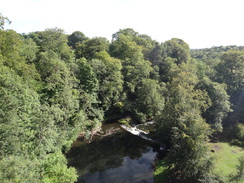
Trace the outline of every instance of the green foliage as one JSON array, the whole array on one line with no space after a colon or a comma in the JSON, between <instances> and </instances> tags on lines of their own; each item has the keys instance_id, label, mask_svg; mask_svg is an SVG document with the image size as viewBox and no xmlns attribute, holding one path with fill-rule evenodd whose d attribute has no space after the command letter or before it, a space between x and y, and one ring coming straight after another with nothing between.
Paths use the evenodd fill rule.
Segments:
<instances>
[{"instance_id":1,"label":"green foliage","mask_svg":"<svg viewBox=\"0 0 244 183\"><path fill-rule=\"evenodd\" d=\"M65 157L60 153L56 153L54 154L48 154L43 161L41 165L41 182L44 183L72 183L76 181L77 179L76 170L73 168L67 168L67 163Z\"/></svg>"},{"instance_id":2,"label":"green foliage","mask_svg":"<svg viewBox=\"0 0 244 183\"><path fill-rule=\"evenodd\" d=\"M8 166L7 170L1 169L1 180L6 180L6 182L38 182L42 179L38 176L41 160L42 162L42 156L46 157L46 152L53 152L60 148L64 143L62 139L69 139L64 133L60 136L58 125L53 122L56 121L54 114L58 115L57 111L51 111L52 109L43 108L40 104L38 94L29 88L27 84L17 75L12 71L6 67L1 67L1 72L0 81L1 85L0 89L1 107L0 113L1 117L0 124L1 128L0 132L1 136L0 150L0 163L2 168ZM71 179L72 175L75 178L75 174L74 170L67 172L68 178L66 178L64 173L68 170L66 166L66 162L62 161L59 166L63 166L62 171L58 173L59 180L55 182L67 182L67 180L74 181L75 179ZM57 170L51 163L50 166ZM66 138L59 138L64 136Z\"/></svg>"},{"instance_id":3,"label":"green foliage","mask_svg":"<svg viewBox=\"0 0 244 183\"><path fill-rule=\"evenodd\" d=\"M0 49L0 53L3 58L3 64L9 67L16 69L20 69L20 64L23 63L23 60L20 54L20 49L22 41L20 35L13 31L14 30L3 31L5 30L0 30L0 43L1 41Z\"/></svg>"},{"instance_id":4,"label":"green foliage","mask_svg":"<svg viewBox=\"0 0 244 183\"><path fill-rule=\"evenodd\" d=\"M216 58L218 60L223 53L231 50L238 51L243 51L244 49L244 47L242 46L238 46L233 45L229 46L224 46L214 47L202 49L195 49L191 50L191 54L192 58L193 58L197 59L202 60L208 64L209 66L211 63L211 62L215 60ZM212 64L216 64L217 63L212 63Z\"/></svg>"},{"instance_id":5,"label":"green foliage","mask_svg":"<svg viewBox=\"0 0 244 183\"><path fill-rule=\"evenodd\" d=\"M236 181L234 182L239 182L244 181L244 155L242 155L239 159L239 165L237 165L237 171L236 175L235 175L231 177L231 181L233 182Z\"/></svg>"},{"instance_id":6,"label":"green foliage","mask_svg":"<svg viewBox=\"0 0 244 183\"><path fill-rule=\"evenodd\" d=\"M31 48L28 52L23 53L23 50L26 45L25 41L20 37L20 35L15 32L11 30L6 31L0 30L0 43L1 41L0 50L0 54L1 58L0 60L0 64L2 64L13 69L17 74L21 76L30 83L31 83L33 84L33 80L38 80L41 78L40 77L36 70L35 65L32 64L28 62L27 54L31 52Z\"/></svg>"},{"instance_id":7,"label":"green foliage","mask_svg":"<svg viewBox=\"0 0 244 183\"><path fill-rule=\"evenodd\" d=\"M194 181L198 181L201 179L206 179L209 175L213 165L212 159L207 155L208 150L207 145L207 139L210 134L210 129L204 121L197 112L198 111L193 110L186 113L181 116L179 120L179 124L173 127L172 126L172 131L171 142L172 146L168 155L167 154L166 162L171 165L174 170L182 172L180 174L181 179L185 180Z\"/></svg>"},{"instance_id":8,"label":"green foliage","mask_svg":"<svg viewBox=\"0 0 244 183\"><path fill-rule=\"evenodd\" d=\"M126 118L119 119L118 122L127 126L129 126L131 121L132 121L132 119L128 117L124 117Z\"/></svg>"},{"instance_id":9,"label":"green foliage","mask_svg":"<svg viewBox=\"0 0 244 183\"><path fill-rule=\"evenodd\" d=\"M206 110L209 106L208 102L209 100L206 92L195 88L199 81L196 75L196 71L191 65L182 63L180 65L168 68L168 73L172 73L172 79L167 84L168 91L165 107L162 114L157 121L161 141L165 142L170 144L170 149L166 159L166 164L173 173L178 172L181 180L192 182L200 182L201 178L203 180L211 179L211 171L213 163L211 158L207 156L208 149L207 144L208 136L212 133L209 127L201 116L201 112Z\"/></svg>"},{"instance_id":10,"label":"green foliage","mask_svg":"<svg viewBox=\"0 0 244 183\"><path fill-rule=\"evenodd\" d=\"M163 84L161 86L157 81L150 79L143 79L142 82L141 86L138 87L137 94L136 104L138 107L139 111L140 111L150 117L155 117L161 114L161 113L164 108L164 99L163 95L165 88Z\"/></svg>"},{"instance_id":11,"label":"green foliage","mask_svg":"<svg viewBox=\"0 0 244 183\"><path fill-rule=\"evenodd\" d=\"M163 48L163 44L156 43L154 47L149 54L148 59L153 65L159 65L160 63L163 59L163 54L164 56L163 52L165 51Z\"/></svg>"},{"instance_id":12,"label":"green foliage","mask_svg":"<svg viewBox=\"0 0 244 183\"><path fill-rule=\"evenodd\" d=\"M37 53L39 50L38 46L37 45L33 40L34 39L28 38L23 40L23 45L21 50L20 55L24 57L25 62L30 64L34 62L35 60L36 62L37 57Z\"/></svg>"},{"instance_id":13,"label":"green foliage","mask_svg":"<svg viewBox=\"0 0 244 183\"><path fill-rule=\"evenodd\" d=\"M176 62L175 64L175 59L168 57L164 60L164 61L160 63L159 70L159 74L161 81L166 83L167 82L172 81L172 80L175 76L177 69L178 68Z\"/></svg>"},{"instance_id":14,"label":"green foliage","mask_svg":"<svg viewBox=\"0 0 244 183\"><path fill-rule=\"evenodd\" d=\"M122 60L130 59L133 60L143 59L142 48L142 47L136 44L137 43L129 39L123 34L118 34L118 38L117 39L113 41L109 48L111 56L118 58Z\"/></svg>"},{"instance_id":15,"label":"green foliage","mask_svg":"<svg viewBox=\"0 0 244 183\"><path fill-rule=\"evenodd\" d=\"M98 81L96 76L91 66L87 61L85 58L81 58L83 59L77 59L76 62L76 67L75 72L76 76L79 81L79 83L78 83L82 89L83 90L88 93L92 93L97 91L98 89Z\"/></svg>"},{"instance_id":16,"label":"green foliage","mask_svg":"<svg viewBox=\"0 0 244 183\"><path fill-rule=\"evenodd\" d=\"M86 40L82 42L77 43L75 51L76 57L77 58L81 58L83 57L89 60L93 59L96 53L98 52L105 51L107 52L109 48L109 41L105 38L101 37L97 37L92 39Z\"/></svg>"},{"instance_id":17,"label":"green foliage","mask_svg":"<svg viewBox=\"0 0 244 183\"><path fill-rule=\"evenodd\" d=\"M153 116L154 114L159 113L162 108L164 101L160 101L154 102L157 100L151 99L156 96L159 100L163 99L162 94L160 94L160 85L154 80L148 80L152 72L154 72L150 62L144 60L142 51L142 47L135 42L132 38L133 37L130 32L129 35L121 33L118 33L116 38L110 47L110 51L113 56L121 59L122 67L122 73L124 77L124 91L126 94L127 98L125 102L125 110L130 111L135 118L139 121L144 122L149 116ZM150 96L148 97L146 101L141 101L144 96L146 92L150 92ZM149 89L149 86L145 86L152 83L152 90Z\"/></svg>"},{"instance_id":18,"label":"green foliage","mask_svg":"<svg viewBox=\"0 0 244 183\"><path fill-rule=\"evenodd\" d=\"M243 142L244 140L244 124L238 123L236 126L237 130L236 128L237 131L236 136L237 136L239 140Z\"/></svg>"},{"instance_id":19,"label":"green foliage","mask_svg":"<svg viewBox=\"0 0 244 183\"><path fill-rule=\"evenodd\" d=\"M10 25L11 21L6 17L4 17L0 12L0 29L4 29L5 22L8 22Z\"/></svg>"},{"instance_id":20,"label":"green foliage","mask_svg":"<svg viewBox=\"0 0 244 183\"><path fill-rule=\"evenodd\" d=\"M64 183L76 181L77 177L74 168L69 168L62 152L67 151L79 132L90 134L93 128L100 126L105 114L106 119L113 115L119 118L124 115L132 116L136 121L144 122L149 119L156 119L159 140L170 145L170 149L165 162L169 170L180 173L180 178L185 181L194 182L213 182L218 179L211 172L213 161L208 155L207 143L211 130L209 123L216 129L221 130L223 121L230 111L229 94L234 107L235 114L238 113L238 120L242 123L243 109L243 63L244 57L243 48L213 48L209 50L191 50L195 60L191 60L189 46L183 40L174 38L164 43L158 43L149 36L140 34L132 29L126 29L120 30L113 35L112 44L105 38L97 37L89 39L81 32L77 31L67 36L62 29L55 28L26 35L21 35L12 30L3 31L4 23L9 20L0 14L0 141L0 179L4 182L36 182L51 183L55 182ZM239 143L243 141L243 124L239 123L236 127L234 134ZM121 119L120 123L129 123L130 121ZM239 168L238 176L244 169ZM223 50L228 51L222 54Z\"/></svg>"},{"instance_id":21,"label":"green foliage","mask_svg":"<svg viewBox=\"0 0 244 183\"><path fill-rule=\"evenodd\" d=\"M221 56L221 61L216 68L217 72L218 70L217 77L219 82L223 82L227 84L228 88L228 92L231 96L237 91L243 87L244 73L244 52L238 51L228 51Z\"/></svg>"},{"instance_id":22,"label":"green foliage","mask_svg":"<svg viewBox=\"0 0 244 183\"><path fill-rule=\"evenodd\" d=\"M169 171L168 173L167 169L165 165L165 162L162 160L158 161L157 161L155 166L156 168L156 170L154 172L154 183L170 182L169 181Z\"/></svg>"},{"instance_id":23,"label":"green foliage","mask_svg":"<svg viewBox=\"0 0 244 183\"><path fill-rule=\"evenodd\" d=\"M11 155L6 157L1 158L0 163L0 174L1 182L8 183L23 183L23 182L27 183L31 183L36 182L36 183L41 182L40 180L40 176L39 172L38 163L37 159L31 159L27 156L21 156L19 155L15 156Z\"/></svg>"},{"instance_id":24,"label":"green foliage","mask_svg":"<svg viewBox=\"0 0 244 183\"><path fill-rule=\"evenodd\" d=\"M74 71L75 76L77 80L75 85L76 85L77 90L75 90L77 93L80 108L85 111L84 115L86 116L85 125L85 129L83 125L83 127L84 131L89 130L90 130L94 127L99 126L101 122L103 119L103 111L99 108L98 93L97 94L99 87L99 82L94 72L92 67L87 61L84 57L75 61L75 65L73 69Z\"/></svg>"},{"instance_id":25,"label":"green foliage","mask_svg":"<svg viewBox=\"0 0 244 183\"><path fill-rule=\"evenodd\" d=\"M121 62L119 59L112 58L107 54L106 56L106 52L100 52L95 56L101 59L100 60L96 59L91 60L91 65L94 71L99 82L99 88L98 92L99 100L102 102L104 111L111 110L111 106L113 108L116 103L121 101L122 94L123 88L123 77L121 71L122 67Z\"/></svg>"},{"instance_id":26,"label":"green foliage","mask_svg":"<svg viewBox=\"0 0 244 183\"><path fill-rule=\"evenodd\" d=\"M230 96L230 99L233 105L232 110L233 108L233 113L229 115L229 125L231 125L231 123L235 123L243 121L243 111L244 107L243 103L244 99L244 94L243 90L244 84L244 53L243 51L231 51L233 50L226 52L221 56L221 61L216 67L217 72L216 76L216 80L219 82L224 83L227 85L227 91Z\"/></svg>"},{"instance_id":27,"label":"green foliage","mask_svg":"<svg viewBox=\"0 0 244 183\"><path fill-rule=\"evenodd\" d=\"M239 123L235 124L235 125L231 132L232 142L232 143L237 145L244 146L244 124L240 123Z\"/></svg>"},{"instance_id":28,"label":"green foliage","mask_svg":"<svg viewBox=\"0 0 244 183\"><path fill-rule=\"evenodd\" d=\"M231 111L230 107L231 105L229 101L229 97L226 91L226 87L224 84L220 84L216 82L214 82L207 78L203 78L203 80L199 83L197 87L203 90L206 90L211 100L211 106L203 113L203 117L205 117L208 123L212 124L214 129L218 131L222 131L222 122L226 117L229 111L230 112Z\"/></svg>"},{"instance_id":29,"label":"green foliage","mask_svg":"<svg viewBox=\"0 0 244 183\"><path fill-rule=\"evenodd\" d=\"M0 37L1 41L0 52L0 107L0 124L1 128L0 133L0 179L5 182L74 182L77 178L75 170L67 167L67 163L64 156L59 152L67 151L79 132L84 131L85 133L88 129L100 124L96 121L101 121L101 117L96 118L99 110L95 107L91 105L93 99L78 86L79 82L74 71L77 66L73 61L75 57L67 44L67 37L63 34L62 30L56 29L48 29L48 30L31 34L23 37L13 31L6 31L0 30ZM90 119L91 113L93 114L92 123Z\"/></svg>"},{"instance_id":30,"label":"green foliage","mask_svg":"<svg viewBox=\"0 0 244 183\"><path fill-rule=\"evenodd\" d=\"M39 100L36 92L31 90L23 81L22 79L7 67L2 66L0 69L0 107L1 105L0 114L0 135L0 156L9 155L16 155L25 153L31 151L33 147L29 142L33 140L35 136L35 131L33 128L35 127L37 120L37 116L40 106Z\"/></svg>"},{"instance_id":31,"label":"green foliage","mask_svg":"<svg viewBox=\"0 0 244 183\"><path fill-rule=\"evenodd\" d=\"M83 41L87 40L88 39L83 33L79 31L76 31L74 32L70 35L68 37L68 45L72 47L74 49L75 49L77 44L82 42Z\"/></svg>"},{"instance_id":32,"label":"green foliage","mask_svg":"<svg viewBox=\"0 0 244 183\"><path fill-rule=\"evenodd\" d=\"M143 55L144 55L144 59L148 60L150 57L151 55L152 57L151 53L156 43L156 41L152 40L153 39L149 36L144 34L140 34L132 29L130 28L126 28L128 29L122 29L117 32L116 33L112 35L113 42L120 39L122 35L126 37L129 41L135 42L137 45L141 47Z\"/></svg>"},{"instance_id":33,"label":"green foliage","mask_svg":"<svg viewBox=\"0 0 244 183\"><path fill-rule=\"evenodd\" d=\"M66 62L72 62L73 58L73 52L68 45L67 46L68 40L67 35L65 35L63 30L58 28L54 28L52 29L46 29L45 31L39 32L36 33L38 37L36 42L39 47L40 45L40 47L41 52L48 52L52 51L56 53L60 56L60 58Z\"/></svg>"},{"instance_id":34,"label":"green foliage","mask_svg":"<svg viewBox=\"0 0 244 183\"><path fill-rule=\"evenodd\" d=\"M185 64L190 58L190 50L189 45L182 40L177 38L174 38L170 40L165 42L164 45L165 52L166 56L164 57L170 57L176 59L176 63L179 64L184 62Z\"/></svg>"}]
</instances>

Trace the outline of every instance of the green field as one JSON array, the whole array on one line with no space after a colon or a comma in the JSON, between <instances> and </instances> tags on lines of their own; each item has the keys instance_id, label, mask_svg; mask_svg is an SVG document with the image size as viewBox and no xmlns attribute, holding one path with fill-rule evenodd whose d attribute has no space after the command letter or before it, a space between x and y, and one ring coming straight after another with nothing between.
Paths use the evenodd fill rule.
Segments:
<instances>
[{"instance_id":1,"label":"green field","mask_svg":"<svg viewBox=\"0 0 244 183\"><path fill-rule=\"evenodd\" d=\"M215 173L219 175L224 179L226 183L230 182L229 179L230 179L230 175L236 175L238 162L238 158L244 155L244 151L243 148L229 145L229 143L224 143L220 142L222 143L210 143L211 150L214 151L213 154L216 158L215 169ZM163 160L156 162L156 169L154 173L154 183L167 183L167 173L166 169L163 164ZM238 183L244 183L244 179L243 181L239 181Z\"/></svg>"},{"instance_id":2,"label":"green field","mask_svg":"<svg viewBox=\"0 0 244 183\"><path fill-rule=\"evenodd\" d=\"M227 143L211 143L211 149L214 150L214 153L216 157L216 165L215 172L223 177L226 181L226 182L230 182L229 180L229 176L231 175L235 175L237 172L237 166L239 162L238 159L240 156L244 154L243 148L236 146L232 146ZM244 181L239 181L240 183L244 183Z\"/></svg>"}]
</instances>

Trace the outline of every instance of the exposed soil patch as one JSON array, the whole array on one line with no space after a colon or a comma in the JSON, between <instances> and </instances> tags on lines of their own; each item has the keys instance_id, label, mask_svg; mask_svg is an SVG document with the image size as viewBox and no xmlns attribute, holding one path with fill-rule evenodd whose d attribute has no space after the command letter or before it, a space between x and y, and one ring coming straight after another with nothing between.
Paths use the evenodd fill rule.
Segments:
<instances>
[{"instance_id":1,"label":"exposed soil patch","mask_svg":"<svg viewBox=\"0 0 244 183\"><path fill-rule=\"evenodd\" d=\"M222 148L218 145L214 145L213 148L216 150L218 150Z\"/></svg>"},{"instance_id":2,"label":"exposed soil patch","mask_svg":"<svg viewBox=\"0 0 244 183\"><path fill-rule=\"evenodd\" d=\"M221 146L217 144L216 144L212 146L211 151L213 153L214 153L220 150L221 148Z\"/></svg>"}]
</instances>

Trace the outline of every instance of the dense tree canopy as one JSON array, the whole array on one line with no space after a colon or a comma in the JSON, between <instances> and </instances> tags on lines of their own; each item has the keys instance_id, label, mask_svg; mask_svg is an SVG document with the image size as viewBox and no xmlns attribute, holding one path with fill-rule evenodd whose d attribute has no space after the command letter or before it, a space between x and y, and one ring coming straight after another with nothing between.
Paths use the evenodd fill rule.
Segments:
<instances>
[{"instance_id":1,"label":"dense tree canopy","mask_svg":"<svg viewBox=\"0 0 244 183\"><path fill-rule=\"evenodd\" d=\"M72 47L74 49L75 49L77 44L82 42L83 41L87 40L88 39L83 33L79 31L76 31L74 32L70 35L68 37L68 45Z\"/></svg>"},{"instance_id":2,"label":"dense tree canopy","mask_svg":"<svg viewBox=\"0 0 244 183\"><path fill-rule=\"evenodd\" d=\"M169 152L166 158L166 163L172 174L179 173L182 180L190 182L213 181L215 177L211 173L213 161L208 155L209 150L207 143L212 131L221 131L223 127L222 123L235 114L236 119L233 123L239 122L237 126L242 128L244 105L244 94L243 90L244 78L244 53L242 47L223 47L204 50L190 50L188 44L179 38L174 38L163 43L158 43L149 36L137 32L130 28L121 30L112 35L112 43L102 37L88 38L81 32L77 31L68 36L63 29L53 28L27 34L19 34L12 30L4 30L4 23L9 20L0 14L0 138L0 179L4 182L18 182L69 183L76 181L77 176L74 168L68 166L64 155L80 132L88 137L94 128L101 126L102 121L111 120L125 116L131 116L136 123L143 123L150 119L155 121L157 126L156 132L159 142L168 144ZM235 125L231 123L224 123L230 126Z\"/></svg>"}]
</instances>

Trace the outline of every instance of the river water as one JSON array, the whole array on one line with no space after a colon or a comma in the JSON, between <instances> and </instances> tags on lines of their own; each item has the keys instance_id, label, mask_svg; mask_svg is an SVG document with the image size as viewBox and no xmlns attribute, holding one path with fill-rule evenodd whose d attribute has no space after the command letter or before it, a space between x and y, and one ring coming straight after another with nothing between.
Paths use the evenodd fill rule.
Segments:
<instances>
[{"instance_id":1,"label":"river water","mask_svg":"<svg viewBox=\"0 0 244 183\"><path fill-rule=\"evenodd\" d=\"M158 149L159 149L158 145L140 138L140 137L131 134L121 129L119 129L116 133L102 138L98 137L90 143L87 143L81 140L74 142L73 146L67 156L69 166L75 167L77 171L79 176L78 183L153 183L153 164L156 157ZM108 130L111 128L119 128L118 124L111 124L109 125L103 125L103 131Z\"/></svg>"}]
</instances>

